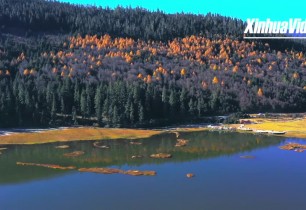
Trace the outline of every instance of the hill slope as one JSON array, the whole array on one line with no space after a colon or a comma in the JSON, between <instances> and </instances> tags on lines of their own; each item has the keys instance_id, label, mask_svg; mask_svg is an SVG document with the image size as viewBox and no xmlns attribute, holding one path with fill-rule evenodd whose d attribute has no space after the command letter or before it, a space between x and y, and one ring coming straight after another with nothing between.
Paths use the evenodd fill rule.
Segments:
<instances>
[{"instance_id":1,"label":"hill slope","mask_svg":"<svg viewBox=\"0 0 306 210\"><path fill-rule=\"evenodd\" d=\"M262 111L305 111L306 93L306 59L302 51L303 46L290 41L275 48L276 43L247 42L242 40L243 22L238 20L215 15L200 16L183 14L167 15L160 12L151 13L141 9L128 9L118 8L114 10L91 7L85 7L39 0L17 1L0 0L0 24L1 28L0 39L0 126L86 124L96 122L102 126L133 126L156 125L162 121L173 122L193 119L215 114L224 114L241 111L247 112Z\"/></svg>"}]
</instances>

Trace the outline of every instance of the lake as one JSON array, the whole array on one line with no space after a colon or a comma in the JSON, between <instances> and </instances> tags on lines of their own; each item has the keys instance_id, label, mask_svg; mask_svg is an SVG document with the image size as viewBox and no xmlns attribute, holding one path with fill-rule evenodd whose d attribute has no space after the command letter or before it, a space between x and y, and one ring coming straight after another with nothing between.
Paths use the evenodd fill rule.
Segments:
<instances>
[{"instance_id":1,"label":"lake","mask_svg":"<svg viewBox=\"0 0 306 210\"><path fill-rule=\"evenodd\" d=\"M130 144L131 140L100 141L111 148L107 149L94 148L92 141L78 142L69 142L70 149L58 149L54 147L64 143L36 145L24 145L8 146L0 156L0 209L6 210L77 209L104 209L108 210L133 209L165 209L169 210L190 209L243 209L266 210L277 209L306 209L306 166L306 152L302 153L278 149L280 145L290 142L306 143L304 139L291 139L273 136L246 134L210 132L199 132L181 133L180 138L190 140L186 147L175 147L176 141L175 134L166 134L139 140L143 144L139 145ZM133 176L122 174L102 174L86 172L80 172L76 170L62 170L46 168L35 166L25 166L15 165L18 161L25 162L52 164L58 164L64 166L75 166L79 168L100 167L115 168L123 170L153 170L157 172L157 176ZM155 159L148 157L154 153L171 153L173 158L165 159ZM77 157L67 157L63 154L74 151L85 151L84 155ZM186 177L186 173L192 173L196 176L192 178ZM144 158L131 158L135 155L140 155Z\"/></svg>"}]
</instances>

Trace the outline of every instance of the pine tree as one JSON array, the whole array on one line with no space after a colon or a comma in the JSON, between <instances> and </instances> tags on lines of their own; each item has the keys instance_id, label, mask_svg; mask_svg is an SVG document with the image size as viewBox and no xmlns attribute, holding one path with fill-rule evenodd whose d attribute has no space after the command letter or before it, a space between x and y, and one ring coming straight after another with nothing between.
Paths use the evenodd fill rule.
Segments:
<instances>
[{"instance_id":1,"label":"pine tree","mask_svg":"<svg viewBox=\"0 0 306 210\"><path fill-rule=\"evenodd\" d=\"M184 117L186 114L186 106L185 106L187 95L186 97L187 93L187 92L185 88L183 88L180 95L180 99L179 103L180 105L180 111L181 117Z\"/></svg>"},{"instance_id":2,"label":"pine tree","mask_svg":"<svg viewBox=\"0 0 306 210\"><path fill-rule=\"evenodd\" d=\"M47 87L46 96L46 100L47 104L53 103L52 102L52 92L51 83L48 83Z\"/></svg>"},{"instance_id":3,"label":"pine tree","mask_svg":"<svg viewBox=\"0 0 306 210\"><path fill-rule=\"evenodd\" d=\"M174 90L171 90L169 98L170 112L170 117L173 118L175 117L177 113L176 112L176 96Z\"/></svg>"},{"instance_id":4,"label":"pine tree","mask_svg":"<svg viewBox=\"0 0 306 210\"><path fill-rule=\"evenodd\" d=\"M91 115L93 106L92 105L92 95L94 94L92 89L88 84L86 87L86 108L85 113L86 117L92 116Z\"/></svg>"},{"instance_id":5,"label":"pine tree","mask_svg":"<svg viewBox=\"0 0 306 210\"><path fill-rule=\"evenodd\" d=\"M134 106L132 102L130 102L129 109L129 119L132 124L135 122L135 117Z\"/></svg>"},{"instance_id":6,"label":"pine tree","mask_svg":"<svg viewBox=\"0 0 306 210\"><path fill-rule=\"evenodd\" d=\"M162 90L162 96L163 112L163 117L167 117L169 116L168 105L168 100L166 87L164 86Z\"/></svg>"},{"instance_id":7,"label":"pine tree","mask_svg":"<svg viewBox=\"0 0 306 210\"><path fill-rule=\"evenodd\" d=\"M188 104L189 110L188 111L191 116L195 116L194 115L196 109L193 101L191 97Z\"/></svg>"},{"instance_id":8,"label":"pine tree","mask_svg":"<svg viewBox=\"0 0 306 210\"><path fill-rule=\"evenodd\" d=\"M148 117L150 118L152 115L152 107L151 109L152 104L151 95L152 97L153 93L151 90L152 88L150 87L152 87L149 83L149 86L148 84L145 92L145 112L146 112Z\"/></svg>"},{"instance_id":9,"label":"pine tree","mask_svg":"<svg viewBox=\"0 0 306 210\"><path fill-rule=\"evenodd\" d=\"M103 105L102 98L102 86L99 86L96 91L95 98L94 103L95 101L95 112L98 120L98 124L101 125L102 121L102 112L103 108L102 103Z\"/></svg>"},{"instance_id":10,"label":"pine tree","mask_svg":"<svg viewBox=\"0 0 306 210\"><path fill-rule=\"evenodd\" d=\"M86 118L87 110L87 99L85 90L83 89L81 93L80 106L81 111L83 119L85 116Z\"/></svg>"},{"instance_id":11,"label":"pine tree","mask_svg":"<svg viewBox=\"0 0 306 210\"><path fill-rule=\"evenodd\" d=\"M139 118L139 122L142 123L144 122L145 117L144 108L142 104L140 102L138 105L139 110L138 113L139 113L139 117L137 118Z\"/></svg>"},{"instance_id":12,"label":"pine tree","mask_svg":"<svg viewBox=\"0 0 306 210\"><path fill-rule=\"evenodd\" d=\"M60 96L60 101L61 113L64 114L65 114L65 104L64 97L62 96Z\"/></svg>"},{"instance_id":13,"label":"pine tree","mask_svg":"<svg viewBox=\"0 0 306 210\"><path fill-rule=\"evenodd\" d=\"M77 81L75 82L74 91L74 105L77 106L80 104L80 97L79 82ZM77 110L77 107L76 108Z\"/></svg>"},{"instance_id":14,"label":"pine tree","mask_svg":"<svg viewBox=\"0 0 306 210\"><path fill-rule=\"evenodd\" d=\"M112 113L112 122L113 126L118 127L120 122L119 114L118 111L117 106L114 106Z\"/></svg>"},{"instance_id":15,"label":"pine tree","mask_svg":"<svg viewBox=\"0 0 306 210\"><path fill-rule=\"evenodd\" d=\"M72 110L72 121L73 125L78 125L77 116L76 109L73 105Z\"/></svg>"},{"instance_id":16,"label":"pine tree","mask_svg":"<svg viewBox=\"0 0 306 210\"><path fill-rule=\"evenodd\" d=\"M198 117L201 117L203 113L205 108L204 99L201 97L199 97L197 101L197 113Z\"/></svg>"},{"instance_id":17,"label":"pine tree","mask_svg":"<svg viewBox=\"0 0 306 210\"><path fill-rule=\"evenodd\" d=\"M56 118L57 106L55 94L52 95L52 99L51 114L51 119L50 124L53 125L55 124Z\"/></svg>"}]
</instances>

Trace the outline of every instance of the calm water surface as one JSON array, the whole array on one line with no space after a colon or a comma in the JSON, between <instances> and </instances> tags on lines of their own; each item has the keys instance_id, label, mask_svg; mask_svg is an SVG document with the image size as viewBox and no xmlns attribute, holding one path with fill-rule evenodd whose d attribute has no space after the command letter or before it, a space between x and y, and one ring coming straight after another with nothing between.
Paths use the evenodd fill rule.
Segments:
<instances>
[{"instance_id":1,"label":"calm water surface","mask_svg":"<svg viewBox=\"0 0 306 210\"><path fill-rule=\"evenodd\" d=\"M287 209L306 209L306 153L280 150L279 146L288 142L297 142L306 144L305 140L246 134L207 132L182 133L180 137L190 140L188 146L179 148L175 147L176 139L174 133L141 140L142 145L131 145L129 140L104 141L111 149L99 149L92 146L92 142L71 142L69 149L56 149L57 144L52 144L25 146L9 146L0 157L0 209L9 210L76 209L99 209L112 210L129 209L133 210L144 209L164 209L168 210L191 209L224 209L243 210L252 209L256 210ZM66 171L30 166L16 166L17 161L40 163L57 164L65 166L72 165L78 167L106 167L123 169L152 170L157 172L157 176L132 176L119 174L109 175L71 171ZM151 159L148 155L158 152L167 152L174 156L170 159ZM84 151L85 155L73 158L63 157L63 153L72 152L78 150ZM132 155L144 155L143 159L131 159ZM191 179L186 178L186 173L195 173L195 177ZM252 155L254 159L244 159L239 156Z\"/></svg>"}]
</instances>

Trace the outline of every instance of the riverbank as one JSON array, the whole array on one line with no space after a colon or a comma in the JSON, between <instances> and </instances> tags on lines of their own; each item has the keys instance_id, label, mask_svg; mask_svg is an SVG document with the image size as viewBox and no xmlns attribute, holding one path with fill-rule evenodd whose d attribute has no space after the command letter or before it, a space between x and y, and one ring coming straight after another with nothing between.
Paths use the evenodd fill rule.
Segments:
<instances>
[{"instance_id":1,"label":"riverbank","mask_svg":"<svg viewBox=\"0 0 306 210\"><path fill-rule=\"evenodd\" d=\"M136 129L105 128L87 127L72 128L44 129L38 130L33 129L16 132L6 132L8 133L0 136L0 145L29 144L39 144L57 142L79 141L86 140L102 140L125 139L135 139L148 138L160 134L165 133L188 132L193 132L209 130L215 130L204 125L198 126L191 126L186 125L185 127L173 128L163 128L154 130ZM258 130L264 130L286 132L286 133L280 136L298 138L306 138L306 117L298 118L283 117L271 118L263 118L252 116L252 118L242 120L249 123L244 124L244 127L250 129L250 131L243 131L238 129L242 124L232 124L224 126L225 127L232 131L254 133Z\"/></svg>"},{"instance_id":2,"label":"riverbank","mask_svg":"<svg viewBox=\"0 0 306 210\"><path fill-rule=\"evenodd\" d=\"M18 132L14 133L10 132L6 135L0 136L0 145L21 144L37 144L57 142L79 141L86 140L98 140L121 139L133 139L148 138L154 135L160 134L164 131L153 130L131 129L102 128L90 127L80 127L78 128L63 128L47 130L43 130L38 132Z\"/></svg>"},{"instance_id":3,"label":"riverbank","mask_svg":"<svg viewBox=\"0 0 306 210\"><path fill-rule=\"evenodd\" d=\"M253 131L243 131L246 132L251 132L255 133L259 130L264 131L275 131L284 132L286 133L281 136L297 138L306 138L306 117L300 118L294 118L283 116L285 117L273 118L256 118L256 117L249 119L245 119L243 120L249 123L243 125L245 126L243 127L251 129ZM233 125L229 125L229 126L234 128L238 128L242 124L237 124Z\"/></svg>"},{"instance_id":4,"label":"riverbank","mask_svg":"<svg viewBox=\"0 0 306 210\"><path fill-rule=\"evenodd\" d=\"M126 139L138 139L147 138L164 133L188 132L201 131L209 130L206 126L198 124L200 125L188 125L177 127L166 127L158 129L135 129L113 128L84 127L65 127L45 129L18 129L0 130L0 145L6 145L29 144L38 144L60 142L78 141L91 140L103 140Z\"/></svg>"}]
</instances>

